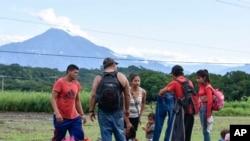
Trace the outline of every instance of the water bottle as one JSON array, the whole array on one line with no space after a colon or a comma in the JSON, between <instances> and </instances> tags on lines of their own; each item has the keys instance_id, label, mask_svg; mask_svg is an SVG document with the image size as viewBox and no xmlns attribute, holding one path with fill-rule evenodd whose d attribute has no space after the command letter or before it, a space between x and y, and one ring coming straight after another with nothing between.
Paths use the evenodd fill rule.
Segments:
<instances>
[{"instance_id":1,"label":"water bottle","mask_svg":"<svg viewBox=\"0 0 250 141\"><path fill-rule=\"evenodd\" d=\"M209 116L211 117L207 119L207 132L210 132L212 130L213 124L213 116Z\"/></svg>"}]
</instances>

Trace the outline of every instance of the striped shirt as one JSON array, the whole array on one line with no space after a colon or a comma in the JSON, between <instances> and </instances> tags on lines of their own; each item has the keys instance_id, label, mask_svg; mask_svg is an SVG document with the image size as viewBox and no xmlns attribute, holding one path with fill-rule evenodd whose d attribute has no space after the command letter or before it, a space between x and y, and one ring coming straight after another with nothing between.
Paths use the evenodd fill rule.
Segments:
<instances>
[{"instance_id":1,"label":"striped shirt","mask_svg":"<svg viewBox=\"0 0 250 141\"><path fill-rule=\"evenodd\" d=\"M134 97L131 92L130 90L130 105L129 109L130 111L129 118L134 118L139 117L140 109L141 111L142 96L142 88L139 89L139 93L138 97L134 98ZM137 106L138 108L135 107Z\"/></svg>"}]
</instances>

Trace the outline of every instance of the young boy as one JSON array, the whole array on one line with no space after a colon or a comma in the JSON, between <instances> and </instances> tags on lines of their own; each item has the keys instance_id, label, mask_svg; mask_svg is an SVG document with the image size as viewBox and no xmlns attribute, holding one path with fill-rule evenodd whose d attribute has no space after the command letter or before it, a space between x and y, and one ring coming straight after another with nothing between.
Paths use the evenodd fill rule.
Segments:
<instances>
[{"instance_id":1,"label":"young boy","mask_svg":"<svg viewBox=\"0 0 250 141\"><path fill-rule=\"evenodd\" d=\"M153 137L153 134L155 126L155 114L154 113L150 113L148 116L148 122L146 126L147 127L142 127L142 128L146 133L146 141L152 141Z\"/></svg>"},{"instance_id":2,"label":"young boy","mask_svg":"<svg viewBox=\"0 0 250 141\"><path fill-rule=\"evenodd\" d=\"M224 141L226 134L230 132L228 129L223 129L220 134L221 135L221 139L217 140L220 141Z\"/></svg>"}]
</instances>

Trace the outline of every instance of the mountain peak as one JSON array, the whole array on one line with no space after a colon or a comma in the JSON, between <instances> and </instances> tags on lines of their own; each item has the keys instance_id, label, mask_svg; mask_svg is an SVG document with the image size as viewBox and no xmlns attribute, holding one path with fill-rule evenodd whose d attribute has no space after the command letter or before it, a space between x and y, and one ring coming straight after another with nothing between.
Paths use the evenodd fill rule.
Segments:
<instances>
[{"instance_id":1,"label":"mountain peak","mask_svg":"<svg viewBox=\"0 0 250 141\"><path fill-rule=\"evenodd\" d=\"M77 36L73 36L61 29L51 28L43 33L25 41L18 43L13 43L0 46L0 64L13 64L15 63L24 66L39 67L56 68L60 70L64 70L70 64L75 64L82 68L92 69L101 67L103 59L107 57L111 57L116 59L119 63L119 67L127 67L132 65L137 66L143 67L149 69L168 73L171 68L157 62L153 63L153 62L144 63L143 61L135 61L138 60L143 60L143 58L139 58L129 55L122 59L119 59L120 55L105 47L99 46L91 42L83 37ZM204 67L211 71L209 72L220 72L220 74L225 73L225 69L230 69L229 67L221 66L212 67L206 64ZM195 66L191 65L192 66L183 66L185 70L191 73L199 68L204 68L200 65ZM243 68L239 68L249 72L249 65L247 65Z\"/></svg>"},{"instance_id":2,"label":"mountain peak","mask_svg":"<svg viewBox=\"0 0 250 141\"><path fill-rule=\"evenodd\" d=\"M55 35L62 34L70 36L69 33L68 33L65 31L61 29L55 28L51 28L49 29L42 34L50 34Z\"/></svg>"}]
</instances>

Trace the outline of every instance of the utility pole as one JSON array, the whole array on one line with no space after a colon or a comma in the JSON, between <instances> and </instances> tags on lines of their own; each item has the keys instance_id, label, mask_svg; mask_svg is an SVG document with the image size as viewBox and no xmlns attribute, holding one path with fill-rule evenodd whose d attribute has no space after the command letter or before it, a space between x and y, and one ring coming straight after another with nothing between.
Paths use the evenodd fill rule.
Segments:
<instances>
[{"instance_id":1,"label":"utility pole","mask_svg":"<svg viewBox=\"0 0 250 141\"><path fill-rule=\"evenodd\" d=\"M2 89L1 89L3 93L4 89L4 76L2 75L0 75L1 78L2 76L2 85L1 83Z\"/></svg>"}]
</instances>

